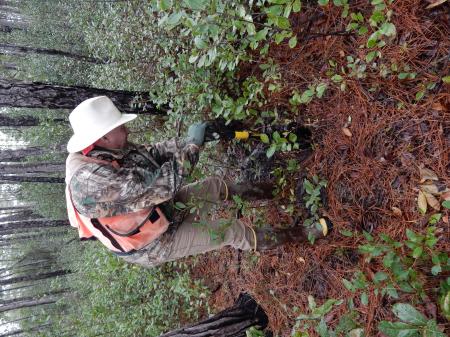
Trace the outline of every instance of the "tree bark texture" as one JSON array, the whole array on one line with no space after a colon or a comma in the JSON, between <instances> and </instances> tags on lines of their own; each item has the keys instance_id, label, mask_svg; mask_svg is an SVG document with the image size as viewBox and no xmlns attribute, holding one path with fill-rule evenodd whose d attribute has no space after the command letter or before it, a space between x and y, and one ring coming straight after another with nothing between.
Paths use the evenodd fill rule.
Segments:
<instances>
[{"instance_id":1,"label":"tree bark texture","mask_svg":"<svg viewBox=\"0 0 450 337\"><path fill-rule=\"evenodd\" d=\"M24 182L38 182L43 183L41 182L50 183L61 183L61 184L65 182L64 178L59 177L37 176L15 175L0 175L0 184L6 182L10 183L11 182L15 182L19 183Z\"/></svg>"},{"instance_id":2,"label":"tree bark texture","mask_svg":"<svg viewBox=\"0 0 450 337\"><path fill-rule=\"evenodd\" d=\"M241 294L235 304L231 307L219 313L212 317L187 327L172 331L159 336L160 337L245 337L247 329L253 326L257 326L263 329L268 325L268 319L262 308L247 294Z\"/></svg>"},{"instance_id":3,"label":"tree bark texture","mask_svg":"<svg viewBox=\"0 0 450 337\"><path fill-rule=\"evenodd\" d=\"M39 173L61 173L65 172L65 163L61 162L39 162L35 163L25 162L27 163L22 163L6 164L0 165L0 174L12 174Z\"/></svg>"},{"instance_id":4,"label":"tree bark texture","mask_svg":"<svg viewBox=\"0 0 450 337\"><path fill-rule=\"evenodd\" d=\"M4 234L4 231L9 230L13 230L21 228L29 229L34 228L43 228L69 226L69 220L55 220L41 219L39 220L21 221L5 223L0 223L0 235Z\"/></svg>"},{"instance_id":5,"label":"tree bark texture","mask_svg":"<svg viewBox=\"0 0 450 337\"><path fill-rule=\"evenodd\" d=\"M16 54L20 53L24 54L31 53L55 56L61 56L71 58L76 60L81 61L98 64L107 64L109 60L103 60L83 55L76 54L69 52L54 49L40 48L33 47L27 46L21 46L4 43L0 43L0 48L10 51Z\"/></svg>"},{"instance_id":6,"label":"tree bark texture","mask_svg":"<svg viewBox=\"0 0 450 337\"><path fill-rule=\"evenodd\" d=\"M0 78L0 107L48 108L51 109L73 109L84 100L97 96L108 96L122 113L142 113L158 115L164 115L166 112L157 108L149 99L148 94L144 92L134 92L118 90L110 90L79 86L66 86L42 83L38 82L28 82L10 79ZM139 102L144 102L143 107L133 107L132 105Z\"/></svg>"},{"instance_id":7,"label":"tree bark texture","mask_svg":"<svg viewBox=\"0 0 450 337\"><path fill-rule=\"evenodd\" d=\"M18 162L27 159L31 156L37 156L49 153L50 152L66 152L65 144L64 146L56 146L53 148L34 147L30 147L14 149L5 149L0 152L0 162Z\"/></svg>"},{"instance_id":8,"label":"tree bark texture","mask_svg":"<svg viewBox=\"0 0 450 337\"><path fill-rule=\"evenodd\" d=\"M0 284L1 286L19 283L24 282L40 280L54 277L61 276L71 273L71 271L69 270L60 270L56 271L45 273L36 274L20 276L9 278L4 279L0 279Z\"/></svg>"}]
</instances>

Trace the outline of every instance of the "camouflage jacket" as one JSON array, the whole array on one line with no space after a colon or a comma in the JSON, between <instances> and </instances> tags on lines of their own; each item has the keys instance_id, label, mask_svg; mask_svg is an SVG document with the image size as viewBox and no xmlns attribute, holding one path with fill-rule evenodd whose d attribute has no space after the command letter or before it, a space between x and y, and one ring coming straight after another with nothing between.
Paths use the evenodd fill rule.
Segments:
<instances>
[{"instance_id":1,"label":"camouflage jacket","mask_svg":"<svg viewBox=\"0 0 450 337\"><path fill-rule=\"evenodd\" d=\"M70 154L67 163L66 179L73 203L78 212L91 218L108 217L133 212L156 205L159 205L172 199L181 186L185 175L196 163L198 159L198 147L192 144L187 144L183 141L174 139L148 146L137 145L129 143L123 150L111 150L96 148L89 153L88 157L104 161L111 162L111 165L103 162L91 162L87 161L77 166L74 172L70 172L70 156L83 156L80 154Z\"/></svg>"}]
</instances>

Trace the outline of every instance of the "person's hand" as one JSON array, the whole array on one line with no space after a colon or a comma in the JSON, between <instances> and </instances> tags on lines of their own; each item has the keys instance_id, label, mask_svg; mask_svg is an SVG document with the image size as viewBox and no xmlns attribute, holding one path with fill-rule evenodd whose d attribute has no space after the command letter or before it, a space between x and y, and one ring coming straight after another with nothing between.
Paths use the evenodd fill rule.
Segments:
<instances>
[{"instance_id":1,"label":"person's hand","mask_svg":"<svg viewBox=\"0 0 450 337\"><path fill-rule=\"evenodd\" d=\"M188 136L187 141L196 145L199 146L203 145L205 136L205 129L207 125L207 121L202 123L196 123L191 125L188 129Z\"/></svg>"}]
</instances>

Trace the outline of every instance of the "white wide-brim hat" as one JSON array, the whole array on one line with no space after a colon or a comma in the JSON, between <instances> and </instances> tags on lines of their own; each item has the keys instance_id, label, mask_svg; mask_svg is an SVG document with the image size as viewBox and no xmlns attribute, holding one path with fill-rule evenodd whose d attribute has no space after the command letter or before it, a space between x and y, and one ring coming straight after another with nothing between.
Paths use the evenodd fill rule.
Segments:
<instances>
[{"instance_id":1,"label":"white wide-brim hat","mask_svg":"<svg viewBox=\"0 0 450 337\"><path fill-rule=\"evenodd\" d=\"M79 152L93 144L102 137L117 127L130 121L138 116L134 114L122 114L108 97L104 96L100 96L85 100L74 109L69 116L69 120L74 133L67 145L67 149L69 153Z\"/></svg>"}]
</instances>

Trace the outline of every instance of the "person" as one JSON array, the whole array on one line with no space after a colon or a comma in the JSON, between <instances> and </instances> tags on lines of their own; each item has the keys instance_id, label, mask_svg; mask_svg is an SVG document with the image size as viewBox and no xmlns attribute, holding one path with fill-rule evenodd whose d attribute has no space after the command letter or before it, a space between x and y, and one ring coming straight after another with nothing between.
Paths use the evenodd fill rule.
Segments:
<instances>
[{"instance_id":1,"label":"person","mask_svg":"<svg viewBox=\"0 0 450 337\"><path fill-rule=\"evenodd\" d=\"M323 229L308 231L300 227L281 230L256 230L243 224L239 219L216 219L209 214L214 206L236 195L252 200L272 197L272 185L268 183L231 183L215 175L187 185L185 181L198 161L200 148L204 141L205 123L200 123L189 126L188 135L185 139L176 138L150 145L139 145L128 142L128 131L124 124L136 118L134 114L122 114L107 96L99 96L84 101L71 112L69 119L74 133L67 145L68 155L66 163L66 196L68 216L71 225L77 228L81 239L97 239L113 252L128 262L153 267L165 262L230 246L236 249L263 251L287 242L305 241L308 235L319 237L326 235L327 225L322 223Z\"/></svg>"}]
</instances>

